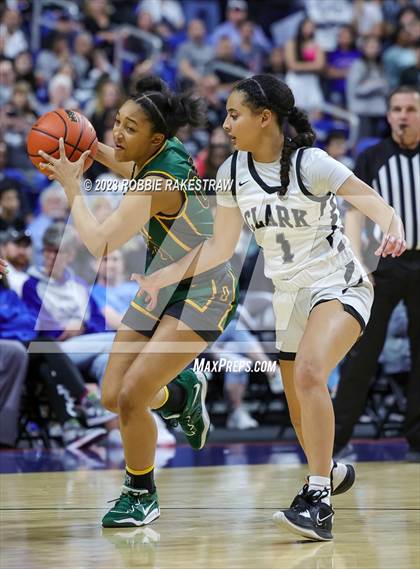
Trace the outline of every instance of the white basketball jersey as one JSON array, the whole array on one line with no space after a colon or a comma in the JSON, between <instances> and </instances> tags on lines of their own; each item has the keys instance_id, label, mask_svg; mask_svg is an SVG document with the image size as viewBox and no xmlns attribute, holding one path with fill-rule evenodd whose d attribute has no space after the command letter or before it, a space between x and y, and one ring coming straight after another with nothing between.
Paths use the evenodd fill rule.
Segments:
<instances>
[{"instance_id":1,"label":"white basketball jersey","mask_svg":"<svg viewBox=\"0 0 420 569\"><path fill-rule=\"evenodd\" d=\"M286 195L279 198L280 180L280 162L266 163L254 162L251 153L241 151L235 152L219 169L218 180L229 178L233 180L230 192L217 193L217 204L227 207L239 207L246 223L254 234L257 243L263 249L266 276L273 279L290 279L302 271L315 268L324 260L333 260L335 265L343 266L353 259L348 240L344 234L335 195L340 186L352 173L347 167L333 159L322 150L314 148L300 148L291 156L290 181Z\"/></svg>"}]
</instances>

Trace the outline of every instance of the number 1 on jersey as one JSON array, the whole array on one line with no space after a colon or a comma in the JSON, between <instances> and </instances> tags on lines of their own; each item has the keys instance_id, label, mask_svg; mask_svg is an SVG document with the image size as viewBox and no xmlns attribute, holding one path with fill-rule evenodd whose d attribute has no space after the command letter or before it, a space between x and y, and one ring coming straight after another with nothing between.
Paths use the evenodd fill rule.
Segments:
<instances>
[{"instance_id":1,"label":"number 1 on jersey","mask_svg":"<svg viewBox=\"0 0 420 569\"><path fill-rule=\"evenodd\" d=\"M289 263L293 261L294 257L294 256L291 252L290 242L286 239L283 233L277 234L276 241L276 242L280 244L282 248L283 254L283 260L285 263Z\"/></svg>"}]
</instances>

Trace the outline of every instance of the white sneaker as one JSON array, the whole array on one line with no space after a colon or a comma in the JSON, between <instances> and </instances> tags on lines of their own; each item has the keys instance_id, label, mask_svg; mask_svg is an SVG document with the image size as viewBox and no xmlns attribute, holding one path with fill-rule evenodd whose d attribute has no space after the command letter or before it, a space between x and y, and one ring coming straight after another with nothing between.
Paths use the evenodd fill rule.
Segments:
<instances>
[{"instance_id":1,"label":"white sneaker","mask_svg":"<svg viewBox=\"0 0 420 569\"><path fill-rule=\"evenodd\" d=\"M232 412L228 418L227 423L227 428L232 429L237 429L242 430L254 428L258 427L258 422L254 419L244 407L240 406Z\"/></svg>"},{"instance_id":2,"label":"white sneaker","mask_svg":"<svg viewBox=\"0 0 420 569\"><path fill-rule=\"evenodd\" d=\"M176 446L176 439L173 434L169 432L164 421L158 414L154 413L154 415L158 431L157 446Z\"/></svg>"},{"instance_id":3,"label":"white sneaker","mask_svg":"<svg viewBox=\"0 0 420 569\"><path fill-rule=\"evenodd\" d=\"M106 429L98 427L92 428L86 428L81 425L78 420L72 419L65 422L62 426L62 434L63 446L68 449L77 449L84 446L87 446L95 440L102 437L106 434Z\"/></svg>"}]
</instances>

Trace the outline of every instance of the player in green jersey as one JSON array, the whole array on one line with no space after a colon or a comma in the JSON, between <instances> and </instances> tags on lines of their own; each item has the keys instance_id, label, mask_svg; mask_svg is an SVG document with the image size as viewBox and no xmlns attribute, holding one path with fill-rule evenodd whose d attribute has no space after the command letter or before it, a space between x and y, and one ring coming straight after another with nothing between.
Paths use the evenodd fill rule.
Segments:
<instances>
[{"instance_id":1,"label":"player in green jersey","mask_svg":"<svg viewBox=\"0 0 420 569\"><path fill-rule=\"evenodd\" d=\"M156 306L149 311L147 298L134 297L117 332L102 386L102 400L105 407L119 414L126 464L126 474L121 496L101 521L105 527L141 526L153 521L160 513L153 473L157 434L151 409L157 409L163 417L178 420L192 448L201 449L205 444L210 424L205 405L207 387L204 375L185 368L221 333L233 316L237 304L236 279L227 263L223 263L210 271L162 290ZM93 255L102 256L120 247L140 231L147 240L146 275L179 259L212 236L213 222L208 199L201 187L191 158L175 134L179 127L188 124L196 126L204 122L205 114L202 100L194 95L172 93L160 79L150 76L139 81L136 95L125 102L117 113L113 130L115 149L100 143L95 159L130 181L129 188L118 208L100 224L87 207L80 193L80 185L86 153L76 162L71 163L65 156L63 140L60 141L60 159L55 159L42 152L51 176L62 184L71 205L74 222L84 243Z\"/></svg>"}]
</instances>

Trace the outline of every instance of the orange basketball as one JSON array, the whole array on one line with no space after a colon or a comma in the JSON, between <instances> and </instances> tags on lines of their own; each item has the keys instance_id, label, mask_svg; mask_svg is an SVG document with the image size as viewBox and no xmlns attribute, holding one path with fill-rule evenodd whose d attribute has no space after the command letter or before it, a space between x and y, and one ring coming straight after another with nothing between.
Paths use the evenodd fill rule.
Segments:
<instances>
[{"instance_id":1,"label":"orange basketball","mask_svg":"<svg viewBox=\"0 0 420 569\"><path fill-rule=\"evenodd\" d=\"M39 166L39 164L46 161L37 153L41 150L59 159L59 140L62 136L64 140L66 156L72 162L77 161L83 152L87 150L92 151L86 160L84 170L85 172L91 165L97 149L98 142L95 130L89 120L79 113L75 111L64 109L57 109L41 116L32 127L27 139L27 151L30 159L35 166L45 173Z\"/></svg>"}]
</instances>

